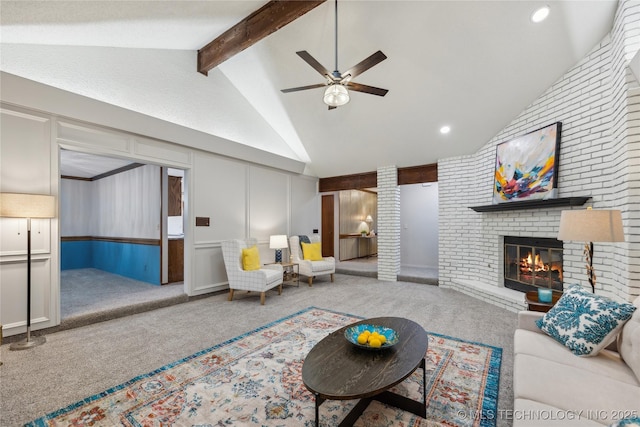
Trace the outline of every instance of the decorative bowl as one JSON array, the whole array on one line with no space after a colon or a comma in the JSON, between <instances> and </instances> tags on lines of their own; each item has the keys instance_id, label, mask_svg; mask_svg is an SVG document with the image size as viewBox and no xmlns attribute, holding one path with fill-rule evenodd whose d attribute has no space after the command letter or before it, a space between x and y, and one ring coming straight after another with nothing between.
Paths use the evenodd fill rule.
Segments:
<instances>
[{"instance_id":1,"label":"decorative bowl","mask_svg":"<svg viewBox=\"0 0 640 427\"><path fill-rule=\"evenodd\" d=\"M346 328L344 334L346 339L355 346L361 348L369 350L382 350L393 347L399 340L398 335L395 330L382 326L367 324L360 324L352 326ZM359 344L357 340L358 336L366 330L369 330L371 333L376 332L381 335L385 336L386 340L384 344L380 347L372 347L367 344Z\"/></svg>"}]
</instances>

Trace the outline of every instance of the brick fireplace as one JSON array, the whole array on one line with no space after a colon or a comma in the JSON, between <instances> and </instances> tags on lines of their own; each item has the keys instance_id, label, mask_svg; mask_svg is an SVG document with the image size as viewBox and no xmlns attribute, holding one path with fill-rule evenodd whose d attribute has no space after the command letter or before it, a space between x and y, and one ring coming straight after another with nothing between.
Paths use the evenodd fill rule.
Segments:
<instances>
[{"instance_id":1,"label":"brick fireplace","mask_svg":"<svg viewBox=\"0 0 640 427\"><path fill-rule=\"evenodd\" d=\"M622 211L627 244L598 244L593 268L599 273L597 293L620 300L629 300L640 293L640 260L633 254L640 253L640 241L632 237L640 235L640 218L635 213L640 205L640 118L635 117L640 109L640 85L629 68L631 62L640 64L640 56L633 59L640 48L640 40L630 29L640 25L640 4L622 1L619 6L611 33L587 55L551 86L473 155L444 159L438 161L439 201L439 281L441 287L451 288L513 311L525 308L523 292L505 287L505 252L503 248L505 236L555 240L557 236L561 211L565 209L583 209L590 205L595 209L618 209ZM492 204L496 145L558 121L562 122L562 135L560 143L557 196L561 198L586 197L591 199L583 206L541 206L519 210L488 212L476 212L469 207ZM586 283L582 242L563 242L562 261L562 279L564 283Z\"/></svg>"},{"instance_id":2,"label":"brick fireplace","mask_svg":"<svg viewBox=\"0 0 640 427\"><path fill-rule=\"evenodd\" d=\"M504 287L518 291L525 292L544 288L563 291L563 242L553 238L535 238L504 236Z\"/></svg>"}]
</instances>

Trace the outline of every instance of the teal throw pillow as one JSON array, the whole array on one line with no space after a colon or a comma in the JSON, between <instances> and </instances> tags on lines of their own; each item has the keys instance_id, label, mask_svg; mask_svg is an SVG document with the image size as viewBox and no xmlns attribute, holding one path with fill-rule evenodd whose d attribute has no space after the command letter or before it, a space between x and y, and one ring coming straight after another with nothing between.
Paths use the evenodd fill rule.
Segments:
<instances>
[{"instance_id":1,"label":"teal throw pillow","mask_svg":"<svg viewBox=\"0 0 640 427\"><path fill-rule=\"evenodd\" d=\"M577 356L594 356L600 351L616 339L618 332L635 311L635 307L629 303L618 303L608 298L588 292L581 285L570 285L554 306L540 319L536 321L537 326L545 333L570 349Z\"/></svg>"}]
</instances>

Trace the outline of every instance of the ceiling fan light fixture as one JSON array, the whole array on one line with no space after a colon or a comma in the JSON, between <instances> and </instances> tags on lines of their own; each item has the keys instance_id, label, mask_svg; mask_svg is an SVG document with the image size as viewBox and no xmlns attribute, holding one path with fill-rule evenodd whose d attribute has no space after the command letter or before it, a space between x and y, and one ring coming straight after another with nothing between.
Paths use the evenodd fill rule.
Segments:
<instances>
[{"instance_id":1,"label":"ceiling fan light fixture","mask_svg":"<svg viewBox=\"0 0 640 427\"><path fill-rule=\"evenodd\" d=\"M324 94L323 100L325 104L332 107L336 107L341 106L346 104L350 101L350 97L346 87L340 84L332 84L327 87Z\"/></svg>"}]
</instances>

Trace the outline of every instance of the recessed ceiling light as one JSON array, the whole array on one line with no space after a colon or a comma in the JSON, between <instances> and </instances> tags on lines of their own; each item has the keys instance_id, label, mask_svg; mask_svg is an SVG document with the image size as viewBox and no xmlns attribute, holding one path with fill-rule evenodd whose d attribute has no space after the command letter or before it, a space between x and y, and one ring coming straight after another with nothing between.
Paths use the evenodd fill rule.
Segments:
<instances>
[{"instance_id":1,"label":"recessed ceiling light","mask_svg":"<svg viewBox=\"0 0 640 427\"><path fill-rule=\"evenodd\" d=\"M445 134L449 133L451 129L449 126L444 126L440 128L440 133Z\"/></svg>"},{"instance_id":2,"label":"recessed ceiling light","mask_svg":"<svg viewBox=\"0 0 640 427\"><path fill-rule=\"evenodd\" d=\"M535 23L539 23L545 20L548 16L550 12L550 10L549 6L544 5L546 6L541 7L534 11L532 15L531 16L531 21Z\"/></svg>"}]
</instances>

